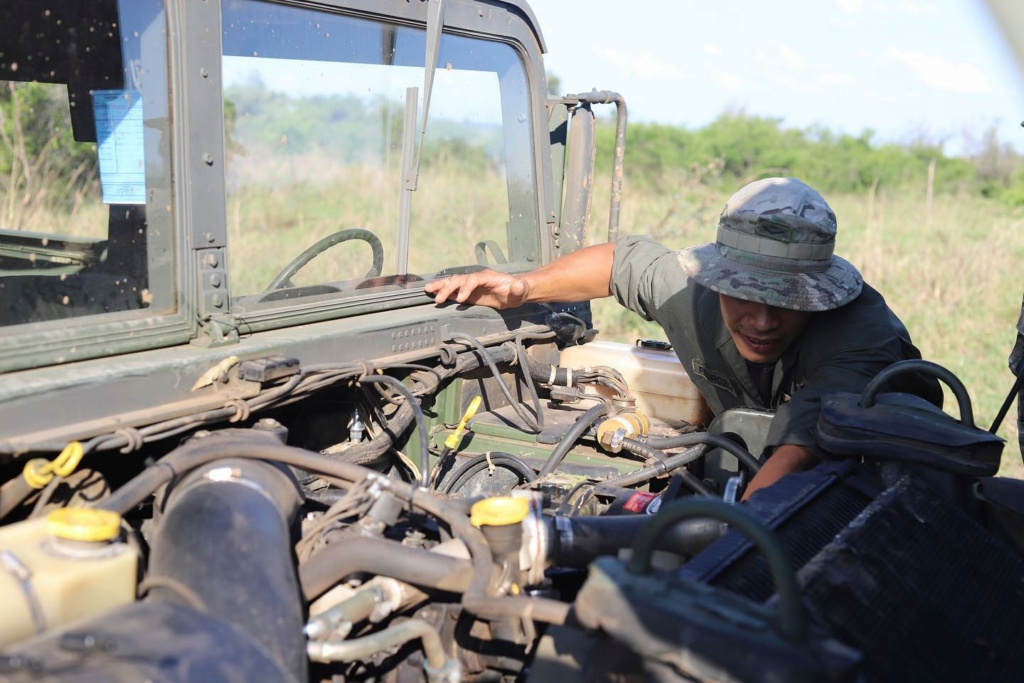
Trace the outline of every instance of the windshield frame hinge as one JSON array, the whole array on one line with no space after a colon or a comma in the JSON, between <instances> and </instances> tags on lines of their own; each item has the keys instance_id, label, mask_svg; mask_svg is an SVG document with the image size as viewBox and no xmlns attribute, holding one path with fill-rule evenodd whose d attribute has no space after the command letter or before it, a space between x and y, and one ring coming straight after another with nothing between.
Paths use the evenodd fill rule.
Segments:
<instances>
[{"instance_id":1,"label":"windshield frame hinge","mask_svg":"<svg viewBox=\"0 0 1024 683\"><path fill-rule=\"evenodd\" d=\"M198 276L199 302L200 307L197 313L198 331L191 344L203 347L215 347L238 343L239 339L237 322L231 313L226 262L226 252L224 247L212 247L204 249L194 250L196 270Z\"/></svg>"},{"instance_id":2,"label":"windshield frame hinge","mask_svg":"<svg viewBox=\"0 0 1024 683\"><path fill-rule=\"evenodd\" d=\"M239 340L238 327L234 318L228 314L211 314L199 320L199 335L190 342L197 346L208 348L237 344Z\"/></svg>"}]
</instances>

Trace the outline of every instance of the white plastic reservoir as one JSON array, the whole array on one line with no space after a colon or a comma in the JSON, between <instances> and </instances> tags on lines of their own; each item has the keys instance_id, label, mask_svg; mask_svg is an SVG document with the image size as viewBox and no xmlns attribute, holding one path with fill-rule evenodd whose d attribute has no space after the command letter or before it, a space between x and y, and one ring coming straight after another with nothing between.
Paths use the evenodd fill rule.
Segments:
<instances>
[{"instance_id":1,"label":"white plastic reservoir","mask_svg":"<svg viewBox=\"0 0 1024 683\"><path fill-rule=\"evenodd\" d=\"M93 615L119 605L130 602L135 599L137 555L132 547L118 539L120 518L116 513L82 508L64 508L51 513L49 517L27 520L0 528L0 603L3 607L3 616L0 620L0 645L8 644L72 621Z\"/></svg>"},{"instance_id":2,"label":"white plastic reservoir","mask_svg":"<svg viewBox=\"0 0 1024 683\"><path fill-rule=\"evenodd\" d=\"M559 365L577 370L602 366L613 368L622 375L635 399L638 411L676 427L686 423L705 426L711 415L708 406L673 351L615 342L594 341L583 345L568 347L561 352ZM600 385L596 390L610 398L614 390Z\"/></svg>"}]
</instances>

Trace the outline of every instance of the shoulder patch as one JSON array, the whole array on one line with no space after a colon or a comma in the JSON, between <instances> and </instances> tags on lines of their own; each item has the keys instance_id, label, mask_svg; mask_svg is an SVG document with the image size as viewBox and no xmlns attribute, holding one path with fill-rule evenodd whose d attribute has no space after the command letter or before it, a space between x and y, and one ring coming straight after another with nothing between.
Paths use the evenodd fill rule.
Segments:
<instances>
[{"instance_id":1,"label":"shoulder patch","mask_svg":"<svg viewBox=\"0 0 1024 683\"><path fill-rule=\"evenodd\" d=\"M726 375L710 369L701 359L695 358L691 362L693 373L703 378L715 387L728 392L734 396L738 397L740 395L737 387Z\"/></svg>"}]
</instances>

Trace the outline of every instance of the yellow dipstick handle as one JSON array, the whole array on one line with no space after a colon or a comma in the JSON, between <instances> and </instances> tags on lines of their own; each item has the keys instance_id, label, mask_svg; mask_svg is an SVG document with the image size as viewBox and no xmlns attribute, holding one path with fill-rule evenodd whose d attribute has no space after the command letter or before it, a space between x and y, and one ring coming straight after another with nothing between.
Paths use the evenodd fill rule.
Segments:
<instances>
[{"instance_id":1,"label":"yellow dipstick handle","mask_svg":"<svg viewBox=\"0 0 1024 683\"><path fill-rule=\"evenodd\" d=\"M452 434L447 437L444 443L446 449L454 450L458 446L467 423L474 417L483 399L479 396L475 396L471 401L455 430Z\"/></svg>"}]
</instances>

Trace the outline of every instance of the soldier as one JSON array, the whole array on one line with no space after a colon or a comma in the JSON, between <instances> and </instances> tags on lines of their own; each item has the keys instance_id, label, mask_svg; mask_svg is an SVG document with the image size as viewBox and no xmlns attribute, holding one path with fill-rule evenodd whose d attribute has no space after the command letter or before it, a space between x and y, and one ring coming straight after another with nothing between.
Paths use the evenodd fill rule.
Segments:
<instances>
[{"instance_id":1,"label":"soldier","mask_svg":"<svg viewBox=\"0 0 1024 683\"><path fill-rule=\"evenodd\" d=\"M921 358L902 323L851 263L833 254L837 227L835 214L818 192L795 178L768 178L747 185L729 199L720 216L716 242L675 251L644 237L633 236L579 250L521 276L486 270L428 283L426 290L439 303L449 300L504 309L530 302L575 301L614 296L623 306L662 326L677 355L715 414L737 406L774 410L765 448L768 459L746 489L743 499L787 474L809 468L819 460L811 430L817 421L822 395L836 391L860 392L879 371L899 360ZM942 395L938 383L910 376L894 389L914 392L941 407Z\"/></svg>"}]
</instances>

